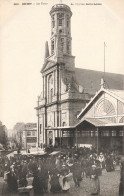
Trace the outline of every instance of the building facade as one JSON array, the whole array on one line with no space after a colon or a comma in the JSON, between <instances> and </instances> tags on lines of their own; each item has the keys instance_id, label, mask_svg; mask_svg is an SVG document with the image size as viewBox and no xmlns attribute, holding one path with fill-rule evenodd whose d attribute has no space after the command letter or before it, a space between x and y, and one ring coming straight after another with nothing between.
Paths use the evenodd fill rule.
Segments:
<instances>
[{"instance_id":1,"label":"building facade","mask_svg":"<svg viewBox=\"0 0 124 196\"><path fill-rule=\"evenodd\" d=\"M41 95L38 98L38 104L36 108L37 112L38 120L38 145L45 144L49 145L50 144L54 145L56 144L60 145L61 132L57 127L71 127L78 123L77 115L80 113L81 108L84 108L85 106L99 89L100 89L100 80L104 74L101 72L89 70L81 69L75 67L75 58L72 54L72 48L71 25L71 21L72 13L70 7L66 5L62 4L57 4L52 7L50 11L51 23L51 51L49 52L48 42L46 42L45 49L45 56L44 63L42 67L41 72L43 82L42 91ZM123 82L124 76L117 74L106 73L106 78L104 78L107 84L112 88L119 89L123 89ZM67 142L67 136L65 140Z\"/></svg>"},{"instance_id":2,"label":"building facade","mask_svg":"<svg viewBox=\"0 0 124 196\"><path fill-rule=\"evenodd\" d=\"M22 136L22 148L27 150L27 151L31 149L29 148L36 147L37 147L37 123L26 123L24 126L24 128Z\"/></svg>"}]
</instances>

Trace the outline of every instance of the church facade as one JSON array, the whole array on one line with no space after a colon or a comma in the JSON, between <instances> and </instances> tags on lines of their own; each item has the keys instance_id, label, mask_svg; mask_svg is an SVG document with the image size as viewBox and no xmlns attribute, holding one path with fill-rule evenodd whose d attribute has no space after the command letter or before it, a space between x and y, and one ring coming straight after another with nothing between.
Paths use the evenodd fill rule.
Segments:
<instances>
[{"instance_id":1,"label":"church facade","mask_svg":"<svg viewBox=\"0 0 124 196\"><path fill-rule=\"evenodd\" d=\"M70 7L64 4L57 4L52 7L50 11L51 23L51 49L49 53L48 41L46 42L45 49L45 56L44 63L41 70L42 80L42 91L41 95L38 99L38 104L36 108L37 112L38 120L38 145L45 144L60 144L61 132L58 127L72 127L80 121L77 118L77 116L80 112L86 105L94 95L100 88L100 81L104 74L102 72L90 70L75 68L75 58L72 54L72 48L71 25L71 21L72 13ZM124 79L123 75L118 74L106 73L106 78L104 78L106 82L110 88L115 89L123 90L123 84Z\"/></svg>"}]
</instances>

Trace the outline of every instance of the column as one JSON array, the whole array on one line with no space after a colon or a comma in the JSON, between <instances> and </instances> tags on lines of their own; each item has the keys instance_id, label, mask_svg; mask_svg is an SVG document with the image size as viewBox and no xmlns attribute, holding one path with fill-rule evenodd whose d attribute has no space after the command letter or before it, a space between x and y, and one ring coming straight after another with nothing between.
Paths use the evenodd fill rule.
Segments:
<instances>
[{"instance_id":1,"label":"column","mask_svg":"<svg viewBox=\"0 0 124 196\"><path fill-rule=\"evenodd\" d=\"M97 155L99 152L99 130L97 126Z\"/></svg>"}]
</instances>

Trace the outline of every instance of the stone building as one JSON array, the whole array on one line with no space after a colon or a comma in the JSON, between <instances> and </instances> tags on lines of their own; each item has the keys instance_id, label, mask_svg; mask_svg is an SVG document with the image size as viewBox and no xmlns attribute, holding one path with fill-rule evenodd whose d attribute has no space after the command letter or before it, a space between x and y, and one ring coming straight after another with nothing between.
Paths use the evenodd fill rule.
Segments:
<instances>
[{"instance_id":1,"label":"stone building","mask_svg":"<svg viewBox=\"0 0 124 196\"><path fill-rule=\"evenodd\" d=\"M27 151L31 149L29 148L36 147L37 147L37 123L27 123L24 125L24 129L22 135L22 148L27 150Z\"/></svg>"},{"instance_id":2,"label":"stone building","mask_svg":"<svg viewBox=\"0 0 124 196\"><path fill-rule=\"evenodd\" d=\"M36 108L37 112L38 120L38 142L39 146L44 143L48 145L49 144L60 144L61 132L58 127L71 127L78 123L77 115L80 113L81 108L84 108L85 106L99 89L100 89L100 83L101 79L105 74L102 72L90 70L75 68L75 58L72 54L72 48L71 25L71 21L72 13L70 7L64 4L57 4L52 7L50 11L51 23L51 51L49 52L48 42L46 42L45 49L45 56L44 63L42 67L41 72L43 83L41 96L38 99L38 104ZM106 73L104 78L106 86L113 89L123 89L123 75L110 73ZM67 137L65 140L68 141Z\"/></svg>"}]
</instances>

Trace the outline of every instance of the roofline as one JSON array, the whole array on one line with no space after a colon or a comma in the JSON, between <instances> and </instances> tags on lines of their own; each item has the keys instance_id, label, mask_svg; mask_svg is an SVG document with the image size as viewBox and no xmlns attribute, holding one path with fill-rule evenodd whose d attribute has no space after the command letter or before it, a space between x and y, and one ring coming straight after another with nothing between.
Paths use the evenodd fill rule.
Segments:
<instances>
[{"instance_id":1,"label":"roofline","mask_svg":"<svg viewBox=\"0 0 124 196\"><path fill-rule=\"evenodd\" d=\"M75 126L65 126L63 127L45 127L45 130L58 130L71 129L75 129Z\"/></svg>"},{"instance_id":2,"label":"roofline","mask_svg":"<svg viewBox=\"0 0 124 196\"><path fill-rule=\"evenodd\" d=\"M85 112L91 105L94 100L98 98L96 97L101 93L105 92L113 97L117 99L123 103L124 103L124 100L123 99L119 97L115 94L110 91L108 90L110 89L106 89L102 87L100 89L92 99L91 97L91 101L84 107L86 108L83 108L81 112L77 115L77 118L79 118L84 114L82 113L86 113Z\"/></svg>"},{"instance_id":3,"label":"roofline","mask_svg":"<svg viewBox=\"0 0 124 196\"><path fill-rule=\"evenodd\" d=\"M124 126L124 123L105 123L107 124L104 123L100 125L96 125L95 123L91 122L86 118L82 120L74 126L76 127L75 128L79 125L85 121L94 126L95 127L111 127ZM92 118L91 117L91 119L92 119ZM93 117L93 119L94 119L94 118Z\"/></svg>"},{"instance_id":4,"label":"roofline","mask_svg":"<svg viewBox=\"0 0 124 196\"><path fill-rule=\"evenodd\" d=\"M110 123L106 124L97 126L100 127L104 127L102 126L108 127L110 127L113 126L111 127L115 126L113 127L118 126L124 126L124 123Z\"/></svg>"},{"instance_id":5,"label":"roofline","mask_svg":"<svg viewBox=\"0 0 124 196\"><path fill-rule=\"evenodd\" d=\"M76 69L85 70L86 71L90 71L102 73L104 74L104 71L99 70L89 69L77 67L74 68ZM124 78L124 74L112 72L106 72L106 74L109 74L123 76Z\"/></svg>"},{"instance_id":6,"label":"roofline","mask_svg":"<svg viewBox=\"0 0 124 196\"><path fill-rule=\"evenodd\" d=\"M82 116L86 109L88 109L88 108L94 100L95 100L99 93L103 91L103 88L101 88L97 93L96 91L96 95L92 98L91 99L89 103L84 107L86 108L83 108L79 114L78 113L77 118L80 118Z\"/></svg>"},{"instance_id":7,"label":"roofline","mask_svg":"<svg viewBox=\"0 0 124 196\"><path fill-rule=\"evenodd\" d=\"M85 121L91 124L95 127L99 127L97 128L102 127L115 127L120 126L118 127L124 126L124 123L109 123L100 125L96 125L88 121L88 119L83 119L82 121L78 123L74 126L70 126L58 127L45 127L45 130L65 130L69 129L67 130L74 129L76 130L76 127L84 121Z\"/></svg>"}]
</instances>

